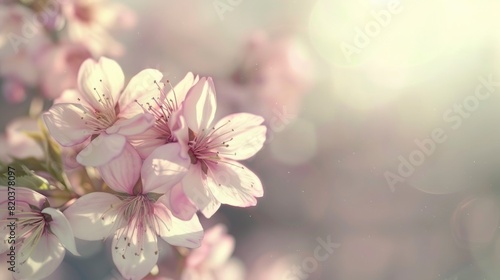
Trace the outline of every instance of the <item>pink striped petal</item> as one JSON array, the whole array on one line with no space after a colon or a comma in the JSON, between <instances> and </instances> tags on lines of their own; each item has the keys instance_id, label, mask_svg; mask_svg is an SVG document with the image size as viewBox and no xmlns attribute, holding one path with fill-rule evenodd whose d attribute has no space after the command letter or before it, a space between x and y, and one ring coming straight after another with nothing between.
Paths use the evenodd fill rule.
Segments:
<instances>
[{"instance_id":1,"label":"pink striped petal","mask_svg":"<svg viewBox=\"0 0 500 280\"><path fill-rule=\"evenodd\" d=\"M142 161L138 153L130 144L126 143L122 153L108 163L98 167L98 169L103 179L109 187L118 192L133 194L134 187L140 176Z\"/></svg>"},{"instance_id":2,"label":"pink striped petal","mask_svg":"<svg viewBox=\"0 0 500 280\"><path fill-rule=\"evenodd\" d=\"M197 166L191 166L188 172L181 182L183 187L184 192L186 195L193 203L204 215L207 219L214 215L216 211L220 208L220 203L213 195L207 185L205 180L203 179L201 169Z\"/></svg>"},{"instance_id":3,"label":"pink striped petal","mask_svg":"<svg viewBox=\"0 0 500 280\"><path fill-rule=\"evenodd\" d=\"M98 137L91 141L91 143L86 147L78 154L76 158L77 162L85 166L91 166L95 167L103 165L107 163L118 156L124 149L126 144L126 140L125 136L114 134L109 135L105 133L101 133Z\"/></svg>"},{"instance_id":4,"label":"pink striped petal","mask_svg":"<svg viewBox=\"0 0 500 280\"><path fill-rule=\"evenodd\" d=\"M196 214L197 210L196 206L193 204L185 194L181 183L176 184L171 190L157 200L165 205L170 209L173 215L178 218L185 221L189 220Z\"/></svg>"},{"instance_id":5,"label":"pink striped petal","mask_svg":"<svg viewBox=\"0 0 500 280\"><path fill-rule=\"evenodd\" d=\"M180 156L180 145L177 143L169 143L154 150L144 161L141 172L141 176L143 181L143 192L146 193L150 192L161 193L166 193L183 178L190 164L190 160Z\"/></svg>"}]
</instances>

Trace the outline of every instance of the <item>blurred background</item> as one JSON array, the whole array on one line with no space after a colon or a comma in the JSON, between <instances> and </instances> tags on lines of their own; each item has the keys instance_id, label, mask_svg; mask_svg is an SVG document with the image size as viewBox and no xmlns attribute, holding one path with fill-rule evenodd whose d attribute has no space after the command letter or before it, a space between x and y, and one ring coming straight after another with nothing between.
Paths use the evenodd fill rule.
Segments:
<instances>
[{"instance_id":1,"label":"blurred background","mask_svg":"<svg viewBox=\"0 0 500 280\"><path fill-rule=\"evenodd\" d=\"M321 280L455 280L500 279L500 241L498 231L500 224L500 134L497 127L500 122L500 39L498 14L500 2L493 0L288 0L249 0L121 1L96 1L103 11L73 11L73 15L84 23L92 12L107 29L107 33L89 36L76 27L67 38L82 36L85 46L53 46L34 35L24 45L42 44L35 52L28 49L14 54L6 24L0 24L4 52L0 54L0 72L3 97L1 124L3 130L14 119L28 114L33 98L45 97L45 108L64 86L72 87L71 77L85 57L111 56L118 61L129 78L144 68L158 68L174 85L189 71L214 78L218 99L218 117L241 111L264 115L268 129L268 140L263 150L245 163L259 175L266 193L255 208L223 207L212 220L202 220L207 227L223 222L237 241L234 256L243 262L248 280L302 279ZM83 260L68 256L62 270L62 279L112 279L112 261L98 261L104 250L97 249ZM72 24L54 19L52 29L72 31ZM1 8L0 21L11 22L12 11Z\"/></svg>"}]
</instances>

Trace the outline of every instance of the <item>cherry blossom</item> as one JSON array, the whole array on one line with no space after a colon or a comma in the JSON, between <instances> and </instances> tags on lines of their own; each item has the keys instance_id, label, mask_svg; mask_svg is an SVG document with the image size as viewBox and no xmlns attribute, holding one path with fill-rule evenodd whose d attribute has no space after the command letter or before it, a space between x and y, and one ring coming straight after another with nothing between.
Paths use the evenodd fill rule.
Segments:
<instances>
[{"instance_id":1,"label":"cherry blossom","mask_svg":"<svg viewBox=\"0 0 500 280\"><path fill-rule=\"evenodd\" d=\"M12 228L12 220L8 220L9 217L15 217L17 220L13 229L16 233L15 248L17 265L13 274L14 279L41 279L46 277L53 273L61 263L65 254L65 249L69 250L73 255L78 255L76 248L73 231L66 217L57 209L51 208L46 197L30 189L19 187L15 187L16 200L14 216L10 215L8 208L8 196L9 188L5 186L0 186L0 204L1 208L0 217L0 233L4 238L2 243L0 243L0 253L5 253L11 249L12 244L8 243L8 237Z\"/></svg>"},{"instance_id":2,"label":"cherry blossom","mask_svg":"<svg viewBox=\"0 0 500 280\"><path fill-rule=\"evenodd\" d=\"M89 139L93 140L77 156L77 160L81 165L98 167L103 165L115 158L128 146L127 137L133 135L142 133L152 126L154 120L150 114L140 114L131 117L127 109L133 100L131 97L140 93L134 92L134 81L143 78L144 71L132 78L130 85L122 92L124 81L124 75L119 65L115 61L101 56L98 62L88 58L81 66L78 76L78 90L67 90L56 102L49 111L43 114L43 119L51 135L62 146L74 146L82 143Z\"/></svg>"},{"instance_id":3,"label":"cherry blossom","mask_svg":"<svg viewBox=\"0 0 500 280\"><path fill-rule=\"evenodd\" d=\"M181 280L243 280L245 274L243 266L241 262L235 258L231 258L235 245L234 237L226 233L227 229L224 225L220 224L207 231L201 246L190 253L186 260L186 267L181 276Z\"/></svg>"},{"instance_id":4,"label":"cherry blossom","mask_svg":"<svg viewBox=\"0 0 500 280\"><path fill-rule=\"evenodd\" d=\"M199 246L203 237L203 229L196 216L192 217L189 221L183 221L175 218L165 204L165 196L158 196L151 193L156 187L143 180L139 180L141 169L141 160L139 156L131 146L127 146L124 152L118 157L107 164L105 168L113 168L122 172L110 177L108 173L104 173L103 179L117 194L98 192L91 193L81 197L64 212L75 231L76 237L85 240L99 240L112 236L112 258L120 273L127 279L141 279L147 275L156 264L158 257L158 237L175 246L194 248ZM142 174L150 172L149 167L142 168Z\"/></svg>"},{"instance_id":5,"label":"cherry blossom","mask_svg":"<svg viewBox=\"0 0 500 280\"><path fill-rule=\"evenodd\" d=\"M163 83L158 83L162 76L150 78L159 80L149 81L145 86L146 90L142 91L138 90L135 92L145 92L137 97L137 104L136 108L130 108L130 111L136 114L146 111L155 117L155 124L147 131L139 135L130 137L131 143L138 151L142 158L146 158L153 150L165 144L172 142L176 142L177 140L173 132L176 118L181 105L184 100L187 93L194 84L199 80L198 76L195 77L192 73L188 73L175 87L171 87L169 91L165 93Z\"/></svg>"},{"instance_id":6,"label":"cherry blossom","mask_svg":"<svg viewBox=\"0 0 500 280\"><path fill-rule=\"evenodd\" d=\"M135 25L135 15L131 10L117 1L97 0L98 1L76 0L69 0L62 2L62 14L66 17L67 23L66 29L67 35L70 41L84 43L91 51L95 55L108 55L115 56L123 54L124 50L121 44L114 39L109 33L112 29L119 28L126 28Z\"/></svg>"},{"instance_id":7,"label":"cherry blossom","mask_svg":"<svg viewBox=\"0 0 500 280\"><path fill-rule=\"evenodd\" d=\"M153 163L167 165L172 162L187 162L185 175L181 181L171 185L172 180L166 183L165 178L171 178L171 173L165 175L159 174L151 178L145 178L155 181L169 196L169 205L175 215L182 219L187 219L193 215L196 209L201 210L206 217L210 217L215 213L222 203L242 207L254 206L257 202L256 197L263 196L263 188L260 180L252 171L236 161L248 159L257 153L262 147L265 140L266 127L260 124L264 121L262 117L246 113L233 114L225 117L213 125L216 106L214 85L211 78L201 78L189 91L178 115L175 134L178 143L170 143L156 149L145 161L145 165Z\"/></svg>"}]
</instances>

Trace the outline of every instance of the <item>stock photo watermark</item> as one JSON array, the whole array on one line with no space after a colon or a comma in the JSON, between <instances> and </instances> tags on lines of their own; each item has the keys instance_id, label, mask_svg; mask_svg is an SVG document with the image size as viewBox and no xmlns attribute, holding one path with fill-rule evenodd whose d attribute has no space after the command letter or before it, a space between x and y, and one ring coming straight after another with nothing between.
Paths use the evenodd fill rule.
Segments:
<instances>
[{"instance_id":1,"label":"stock photo watermark","mask_svg":"<svg viewBox=\"0 0 500 280\"><path fill-rule=\"evenodd\" d=\"M319 237L316 239L318 246L314 250L312 256L304 258L300 264L301 265L294 265L291 269L287 271L282 280L302 280L306 279L319 268L319 263L327 261L334 252L334 249L340 248L341 244L337 243L331 241L331 237L330 235L326 237L326 241Z\"/></svg>"},{"instance_id":2,"label":"stock photo watermark","mask_svg":"<svg viewBox=\"0 0 500 280\"><path fill-rule=\"evenodd\" d=\"M6 219L8 223L5 227L5 234L6 232L4 243L6 243L6 250L8 251L6 254L7 258L7 262L9 265L7 269L12 272L16 272L16 253L19 249L16 249L17 226L16 207L16 171L14 167L9 166L7 176L8 181L8 185L7 200L8 200L7 209L8 216Z\"/></svg>"},{"instance_id":3,"label":"stock photo watermark","mask_svg":"<svg viewBox=\"0 0 500 280\"><path fill-rule=\"evenodd\" d=\"M216 0L212 2L214 8L220 20L223 21L225 17L224 15L229 12L231 12L244 1L242 0Z\"/></svg>"},{"instance_id":4,"label":"stock photo watermark","mask_svg":"<svg viewBox=\"0 0 500 280\"><path fill-rule=\"evenodd\" d=\"M395 172L389 171L384 172L384 176L392 192L395 192L395 186L399 183L404 183L409 177L413 175L417 168L423 164L426 160L434 154L440 144L444 143L449 139L444 128L439 127L432 130L428 138L422 139L415 139L414 141L416 148L409 153L406 158L402 155L398 156L399 163ZM495 88L500 86L500 82L493 81L492 75L486 78L481 76L473 94L466 97L459 103L455 104L443 113L442 117L444 122L449 125L452 130L458 130L463 124L464 120L470 118L475 111L479 108L481 102L489 99L496 90Z\"/></svg>"},{"instance_id":5,"label":"stock photo watermark","mask_svg":"<svg viewBox=\"0 0 500 280\"><path fill-rule=\"evenodd\" d=\"M341 43L340 47L345 57L349 63L352 62L352 56L355 54L360 54L364 49L370 45L372 40L380 34L384 28L388 26L392 22L393 16L403 12L403 7L399 0L393 0L388 3L386 8L378 11L373 10L370 12L371 20L365 24L363 28L359 27L359 26L354 29L354 34L352 43L344 42Z\"/></svg>"}]
</instances>

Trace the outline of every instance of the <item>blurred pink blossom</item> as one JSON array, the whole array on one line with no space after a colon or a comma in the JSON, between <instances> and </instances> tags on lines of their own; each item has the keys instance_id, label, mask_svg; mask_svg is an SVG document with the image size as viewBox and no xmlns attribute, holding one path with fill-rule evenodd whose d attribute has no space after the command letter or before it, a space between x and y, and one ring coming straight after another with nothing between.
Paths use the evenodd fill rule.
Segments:
<instances>
[{"instance_id":1,"label":"blurred pink blossom","mask_svg":"<svg viewBox=\"0 0 500 280\"><path fill-rule=\"evenodd\" d=\"M50 40L45 34L43 29L38 22L34 13L29 9L23 6L16 4L10 5L1 5L0 10L0 76L5 77L12 78L29 86L35 86L38 81L38 72L36 67L33 67L33 61L41 47L47 44Z\"/></svg>"},{"instance_id":2,"label":"blurred pink blossom","mask_svg":"<svg viewBox=\"0 0 500 280\"><path fill-rule=\"evenodd\" d=\"M65 89L77 88L77 76L81 65L86 59L91 58L91 54L85 46L79 43L62 43L58 45L50 45L45 47L36 60L36 64L40 71L40 87L42 95L49 99L53 99L59 97Z\"/></svg>"},{"instance_id":3,"label":"blurred pink blossom","mask_svg":"<svg viewBox=\"0 0 500 280\"><path fill-rule=\"evenodd\" d=\"M17 78L4 78L4 82L2 82L2 86L1 90L3 93L4 98L5 98L8 103L15 104L23 102L26 98L26 89L23 83Z\"/></svg>"},{"instance_id":4,"label":"blurred pink blossom","mask_svg":"<svg viewBox=\"0 0 500 280\"><path fill-rule=\"evenodd\" d=\"M299 39L289 35L271 37L263 32L256 32L249 37L241 63L233 75L233 85L225 85L222 95L235 103L239 110L247 110L264 116L268 118L285 107L293 116L298 113L303 95L307 93L313 85L314 67L304 45Z\"/></svg>"},{"instance_id":5,"label":"blurred pink blossom","mask_svg":"<svg viewBox=\"0 0 500 280\"><path fill-rule=\"evenodd\" d=\"M122 45L112 37L109 33L112 29L129 28L135 24L135 14L128 8L118 1L98 0L69 0L63 2L62 9L62 14L66 17L67 21L66 32L70 41L79 42L85 44L95 56L103 55L118 56L124 53L124 49Z\"/></svg>"},{"instance_id":6,"label":"blurred pink blossom","mask_svg":"<svg viewBox=\"0 0 500 280\"><path fill-rule=\"evenodd\" d=\"M15 217L17 218L15 231L17 236L16 245L17 260L16 272L12 275L16 279L42 279L52 274L61 263L65 254L65 249L69 250L72 254L77 255L76 246L72 229L65 216L58 210L50 207L46 197L30 189L19 187L15 187L16 199ZM0 228L2 236L8 236L10 230L7 211L1 211L1 226ZM7 209L8 186L0 186L0 204L3 209ZM10 249L10 245L6 242L0 242L0 253L5 253Z\"/></svg>"},{"instance_id":7,"label":"blurred pink blossom","mask_svg":"<svg viewBox=\"0 0 500 280\"><path fill-rule=\"evenodd\" d=\"M190 252L186 260L186 265L180 280L244 280L245 274L243 264L239 261L231 257L234 250L235 242L234 238L226 233L227 230L224 225L220 224L207 231L200 247Z\"/></svg>"},{"instance_id":8,"label":"blurred pink blossom","mask_svg":"<svg viewBox=\"0 0 500 280\"><path fill-rule=\"evenodd\" d=\"M21 159L32 157L41 160L44 156L43 150L37 142L25 133L39 133L39 127L36 119L25 117L12 120L7 126L3 142L5 144L0 146L0 154L2 154L0 160L5 161L5 163L10 163L14 158Z\"/></svg>"}]
</instances>

